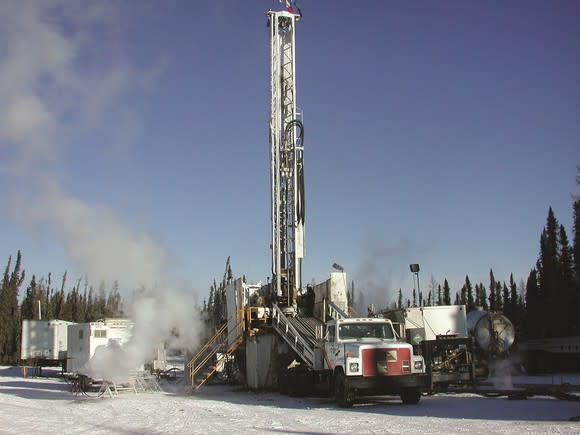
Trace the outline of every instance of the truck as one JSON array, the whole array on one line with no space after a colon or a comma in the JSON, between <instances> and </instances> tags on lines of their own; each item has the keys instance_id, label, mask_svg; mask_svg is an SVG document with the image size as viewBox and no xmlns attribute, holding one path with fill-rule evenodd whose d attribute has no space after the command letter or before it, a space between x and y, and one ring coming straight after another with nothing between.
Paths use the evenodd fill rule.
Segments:
<instances>
[{"instance_id":1,"label":"truck","mask_svg":"<svg viewBox=\"0 0 580 435\"><path fill-rule=\"evenodd\" d=\"M411 344L400 341L396 335L391 320L372 318L345 318L327 322L325 326L324 349L324 369L331 375L335 399L340 406L351 407L357 395L400 395L403 404L418 404L425 385L425 369L423 357L414 354Z\"/></svg>"},{"instance_id":2,"label":"truck","mask_svg":"<svg viewBox=\"0 0 580 435\"><path fill-rule=\"evenodd\" d=\"M281 391L294 395L325 391L333 395L340 407L350 407L361 396L399 396L404 404L417 404L427 385L424 357L414 352L412 344L406 342L396 333L391 320L383 318L348 317L347 310L333 302L344 301L346 274L333 272L330 279L314 287L316 292L323 290L325 298L315 295L315 300L325 302L312 310L317 314L312 317L303 316L300 312L293 316L274 306L272 323L273 327L293 351L285 358L278 377L278 383Z\"/></svg>"}]
</instances>

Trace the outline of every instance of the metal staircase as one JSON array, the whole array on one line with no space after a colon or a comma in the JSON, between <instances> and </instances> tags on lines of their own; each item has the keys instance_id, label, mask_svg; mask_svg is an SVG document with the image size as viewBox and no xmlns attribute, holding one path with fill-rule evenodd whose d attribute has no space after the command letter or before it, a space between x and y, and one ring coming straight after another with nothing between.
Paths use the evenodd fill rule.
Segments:
<instances>
[{"instance_id":1,"label":"metal staircase","mask_svg":"<svg viewBox=\"0 0 580 435\"><path fill-rule=\"evenodd\" d=\"M272 326L278 333L288 344L304 361L309 367L316 368L320 365L321 361L319 357L319 350L316 344L316 337L321 335L321 331L314 331L314 335L306 330L301 323L299 318L295 318L287 317L277 305L273 306Z\"/></svg>"},{"instance_id":2,"label":"metal staircase","mask_svg":"<svg viewBox=\"0 0 580 435\"><path fill-rule=\"evenodd\" d=\"M243 328L243 324L244 320L242 319L239 324L228 333L228 324L226 323L220 327L216 333L193 357L187 365L193 392L196 391L220 369L235 351L244 341ZM221 354L218 360L218 354Z\"/></svg>"}]
</instances>

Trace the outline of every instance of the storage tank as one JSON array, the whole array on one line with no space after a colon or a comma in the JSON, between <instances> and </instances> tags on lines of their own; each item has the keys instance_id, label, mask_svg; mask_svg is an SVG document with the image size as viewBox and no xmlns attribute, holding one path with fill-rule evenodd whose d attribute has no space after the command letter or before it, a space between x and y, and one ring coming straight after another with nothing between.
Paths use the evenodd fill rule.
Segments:
<instances>
[{"instance_id":1,"label":"storage tank","mask_svg":"<svg viewBox=\"0 0 580 435\"><path fill-rule=\"evenodd\" d=\"M514 341L515 337L515 330L513 325L509 319L504 315L500 313L492 313L481 310L477 310L467 313L467 324L469 332L475 339L477 345L484 351L496 355L501 355L507 353Z\"/></svg>"}]
</instances>

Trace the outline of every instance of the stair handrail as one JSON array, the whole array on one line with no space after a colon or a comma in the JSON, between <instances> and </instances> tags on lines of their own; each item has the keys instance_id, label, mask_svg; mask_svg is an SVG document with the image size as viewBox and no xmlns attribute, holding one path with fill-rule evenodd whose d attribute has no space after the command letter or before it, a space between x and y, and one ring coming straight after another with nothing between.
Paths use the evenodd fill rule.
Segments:
<instances>
[{"instance_id":1,"label":"stair handrail","mask_svg":"<svg viewBox=\"0 0 580 435\"><path fill-rule=\"evenodd\" d=\"M294 327L288 320L280 308L275 303L273 306L273 326L298 355L304 359L306 363L313 367L315 360L315 351L302 337Z\"/></svg>"},{"instance_id":2,"label":"stair handrail","mask_svg":"<svg viewBox=\"0 0 580 435\"><path fill-rule=\"evenodd\" d=\"M330 317L335 320L344 319L349 317L348 314L331 301L327 302L328 307L328 311L329 317Z\"/></svg>"},{"instance_id":3,"label":"stair handrail","mask_svg":"<svg viewBox=\"0 0 580 435\"><path fill-rule=\"evenodd\" d=\"M243 324L244 320L243 317L230 332L226 333L227 323L224 324L218 331L196 354L190 361L187 366L190 368L190 375L193 385L193 381L196 374L203 369L213 356L214 356L221 350L227 347L231 335L235 332L240 332L236 338L236 340L231 347L237 348L239 345L238 341L240 337L243 337L243 329L239 326ZM215 366L217 367L221 366L224 362L218 361ZM215 343L219 338L219 343L215 344Z\"/></svg>"}]
</instances>

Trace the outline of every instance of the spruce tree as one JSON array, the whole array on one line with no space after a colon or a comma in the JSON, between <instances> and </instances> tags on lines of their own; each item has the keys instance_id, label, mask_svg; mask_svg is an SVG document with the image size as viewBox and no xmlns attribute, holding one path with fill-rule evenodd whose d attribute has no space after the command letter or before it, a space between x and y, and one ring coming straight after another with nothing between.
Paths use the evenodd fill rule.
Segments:
<instances>
[{"instance_id":1,"label":"spruce tree","mask_svg":"<svg viewBox=\"0 0 580 435\"><path fill-rule=\"evenodd\" d=\"M450 288L447 280L445 277L444 281L443 290L443 301L444 305L451 305L451 301Z\"/></svg>"},{"instance_id":2,"label":"spruce tree","mask_svg":"<svg viewBox=\"0 0 580 435\"><path fill-rule=\"evenodd\" d=\"M474 299L473 288L469 278L467 274L466 277L465 281L466 293L466 298L467 312L468 312L472 311L475 307L475 303Z\"/></svg>"},{"instance_id":3,"label":"spruce tree","mask_svg":"<svg viewBox=\"0 0 580 435\"><path fill-rule=\"evenodd\" d=\"M512 317L507 316L514 324L514 326L519 326L521 320L519 314L519 309L518 305L519 301L519 297L518 293L517 286L514 280L513 273L510 276L509 286L510 296L510 306L509 310Z\"/></svg>"},{"instance_id":4,"label":"spruce tree","mask_svg":"<svg viewBox=\"0 0 580 435\"><path fill-rule=\"evenodd\" d=\"M496 310L497 312L501 312L503 311L503 307L502 290L503 289L502 284L498 281L496 281L495 296Z\"/></svg>"},{"instance_id":5,"label":"spruce tree","mask_svg":"<svg viewBox=\"0 0 580 435\"><path fill-rule=\"evenodd\" d=\"M503 282L502 293L502 301L503 313L511 320L513 317L511 310L510 293L505 281Z\"/></svg>"},{"instance_id":6,"label":"spruce tree","mask_svg":"<svg viewBox=\"0 0 580 435\"><path fill-rule=\"evenodd\" d=\"M34 319L34 309L35 301L37 293L37 287L36 278L34 274L26 290L25 296L22 302L20 310L22 320L30 320Z\"/></svg>"},{"instance_id":7,"label":"spruce tree","mask_svg":"<svg viewBox=\"0 0 580 435\"><path fill-rule=\"evenodd\" d=\"M533 268L530 272L526 285L525 304L526 308L525 312L524 327L524 331L527 338L540 338L545 336L545 320L542 314L542 302L538 284L537 271Z\"/></svg>"},{"instance_id":8,"label":"spruce tree","mask_svg":"<svg viewBox=\"0 0 580 435\"><path fill-rule=\"evenodd\" d=\"M6 267L4 273L0 290L0 362L5 363L13 363L18 359L20 322L20 314L18 302L19 289L25 278L25 271L21 270L22 264L22 256L20 251L18 251L14 267L10 273L12 257L10 256Z\"/></svg>"},{"instance_id":9,"label":"spruce tree","mask_svg":"<svg viewBox=\"0 0 580 435\"><path fill-rule=\"evenodd\" d=\"M558 298L560 295L559 289L560 281L559 260L560 254L558 243L558 232L559 224L550 206L548 213L547 221L540 238L540 252L537 264L538 283L540 292L540 299L546 315L545 321L547 325L547 332L548 336L557 336L560 328L559 309L559 303Z\"/></svg>"},{"instance_id":10,"label":"spruce tree","mask_svg":"<svg viewBox=\"0 0 580 435\"><path fill-rule=\"evenodd\" d=\"M572 249L569 244L567 235L564 226L560 224L559 233L559 237L560 259L559 263L560 273L560 282L559 291L561 294L559 301L564 311L564 315L559 316L557 335L560 336L570 335L575 329L577 313L576 314L577 307L574 306L574 268L572 254Z\"/></svg>"},{"instance_id":11,"label":"spruce tree","mask_svg":"<svg viewBox=\"0 0 580 435\"><path fill-rule=\"evenodd\" d=\"M459 302L460 304L465 305L467 304L467 288L465 284L464 284L461 289L460 292L460 297Z\"/></svg>"},{"instance_id":12,"label":"spruce tree","mask_svg":"<svg viewBox=\"0 0 580 435\"><path fill-rule=\"evenodd\" d=\"M496 283L492 268L491 270L490 268L490 283L489 288L490 292L489 297L489 309L492 313L493 312L497 311L497 305L495 289L496 289Z\"/></svg>"}]
</instances>

